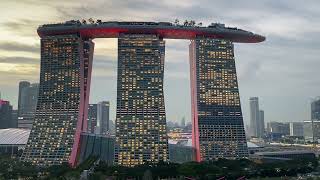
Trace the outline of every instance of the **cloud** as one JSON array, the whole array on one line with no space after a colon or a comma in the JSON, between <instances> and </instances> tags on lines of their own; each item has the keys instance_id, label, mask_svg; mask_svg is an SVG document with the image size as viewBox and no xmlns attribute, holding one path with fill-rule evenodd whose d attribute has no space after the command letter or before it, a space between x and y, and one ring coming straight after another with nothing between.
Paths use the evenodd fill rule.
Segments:
<instances>
[{"instance_id":1,"label":"cloud","mask_svg":"<svg viewBox=\"0 0 320 180\"><path fill-rule=\"evenodd\" d=\"M35 53L39 54L40 50L40 49L39 45L33 45L25 44L14 42L1 42L0 40L0 50L11 51L17 51L28 52Z\"/></svg>"},{"instance_id":2,"label":"cloud","mask_svg":"<svg viewBox=\"0 0 320 180\"><path fill-rule=\"evenodd\" d=\"M0 57L0 63L4 63L17 64L29 64L38 65L40 64L40 60L35 58L21 57Z\"/></svg>"},{"instance_id":3,"label":"cloud","mask_svg":"<svg viewBox=\"0 0 320 180\"><path fill-rule=\"evenodd\" d=\"M36 75L33 73L38 72L39 69L37 65L23 64L4 63L3 63L0 63L0 72L4 72L12 74L29 75Z\"/></svg>"},{"instance_id":4,"label":"cloud","mask_svg":"<svg viewBox=\"0 0 320 180\"><path fill-rule=\"evenodd\" d=\"M108 78L115 77L117 74L117 61L115 61L111 58L108 56L99 55L95 55L93 59L93 65L92 74L93 78Z\"/></svg>"},{"instance_id":5,"label":"cloud","mask_svg":"<svg viewBox=\"0 0 320 180\"><path fill-rule=\"evenodd\" d=\"M44 22L32 20L31 19L21 18L23 19L18 19L11 21L2 22L1 25L2 28L3 26L5 30L9 31L22 36L33 36L31 37L37 36L37 32L36 30L39 25Z\"/></svg>"}]
</instances>

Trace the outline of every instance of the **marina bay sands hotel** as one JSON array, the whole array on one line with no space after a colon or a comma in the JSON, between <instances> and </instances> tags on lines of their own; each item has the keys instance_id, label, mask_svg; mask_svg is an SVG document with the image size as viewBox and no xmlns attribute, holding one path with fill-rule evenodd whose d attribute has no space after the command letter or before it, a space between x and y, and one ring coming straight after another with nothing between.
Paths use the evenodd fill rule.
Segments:
<instances>
[{"instance_id":1,"label":"marina bay sands hotel","mask_svg":"<svg viewBox=\"0 0 320 180\"><path fill-rule=\"evenodd\" d=\"M22 159L40 165L50 165L68 162L73 166L77 166L80 148L81 133L87 131L87 118L94 47L93 38L118 38L117 102L116 119L116 156L115 160L119 165L128 166L133 166L146 163L169 162L169 156L163 86L165 54L165 39L190 39L190 47L189 45L192 116L192 141L195 152L195 161L206 161L221 158L235 159L240 158L246 158L248 154L239 94L234 55L233 43L256 43L264 41L265 37L241 29L227 27L223 24L214 23L206 27L191 25L182 25L165 22L108 22L84 23L72 20L64 23L41 25L37 31L41 39L41 62L39 95L34 122Z\"/></svg>"}]
</instances>

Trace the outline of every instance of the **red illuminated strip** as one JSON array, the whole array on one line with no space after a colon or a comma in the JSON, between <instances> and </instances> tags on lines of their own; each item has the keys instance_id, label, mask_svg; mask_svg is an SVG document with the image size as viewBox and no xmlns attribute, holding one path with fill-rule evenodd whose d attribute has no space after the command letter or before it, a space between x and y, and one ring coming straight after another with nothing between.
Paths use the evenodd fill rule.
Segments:
<instances>
[{"instance_id":1,"label":"red illuminated strip","mask_svg":"<svg viewBox=\"0 0 320 180\"><path fill-rule=\"evenodd\" d=\"M87 132L88 128L88 120L87 122L88 116L89 99L90 91L91 78L92 72L93 57L94 47L94 43L90 41L89 57L88 62L88 73L86 79L87 83L86 84L85 100L84 109L84 122L82 128L82 132Z\"/></svg>"},{"instance_id":2,"label":"red illuminated strip","mask_svg":"<svg viewBox=\"0 0 320 180\"><path fill-rule=\"evenodd\" d=\"M192 40L190 46L189 44L190 67L191 95L191 103L192 123L192 145L195 150L195 157L197 162L200 162L201 160L200 148L199 139L199 135L198 116L197 95L197 83L196 64L196 45L194 40Z\"/></svg>"},{"instance_id":3,"label":"red illuminated strip","mask_svg":"<svg viewBox=\"0 0 320 180\"><path fill-rule=\"evenodd\" d=\"M147 28L149 27L141 28L134 28L112 27L102 27L96 26L98 27L78 28L72 27L69 29L49 29L42 28L44 29L38 28L38 35L41 37L57 35L77 34L77 33L81 35L81 37L89 39L98 38L118 38L119 34L123 33L144 34L156 34L163 38L174 39L193 39L197 36L204 36L210 38L226 39L234 42L251 43L256 43L264 41L265 37L259 35L241 32L242 31L236 32L225 31L217 32L210 32L199 29L188 29L166 28Z\"/></svg>"},{"instance_id":4,"label":"red illuminated strip","mask_svg":"<svg viewBox=\"0 0 320 180\"><path fill-rule=\"evenodd\" d=\"M0 98L0 105L10 104L9 103L9 101L1 100Z\"/></svg>"},{"instance_id":5,"label":"red illuminated strip","mask_svg":"<svg viewBox=\"0 0 320 180\"><path fill-rule=\"evenodd\" d=\"M84 75L84 62L83 53L80 53L80 100L79 111L77 121L76 131L74 137L74 141L72 149L71 154L69 161L69 165L70 163L71 167L75 167L77 163L77 159L78 153L80 149L80 138L84 122L84 110L85 104L89 103L87 101L86 103L85 91L84 86L85 88ZM79 47L79 52L83 52L83 43L81 43L81 47Z\"/></svg>"}]
</instances>

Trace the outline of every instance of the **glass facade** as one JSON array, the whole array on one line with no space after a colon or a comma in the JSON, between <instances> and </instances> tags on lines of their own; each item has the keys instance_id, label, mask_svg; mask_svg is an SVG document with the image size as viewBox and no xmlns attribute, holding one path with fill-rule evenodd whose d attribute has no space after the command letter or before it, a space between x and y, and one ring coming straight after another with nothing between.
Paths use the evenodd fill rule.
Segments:
<instances>
[{"instance_id":1,"label":"glass facade","mask_svg":"<svg viewBox=\"0 0 320 180\"><path fill-rule=\"evenodd\" d=\"M89 104L88 113L88 124L87 122L88 126L87 131L89 133L94 133L95 128L97 124L97 104Z\"/></svg>"},{"instance_id":2,"label":"glass facade","mask_svg":"<svg viewBox=\"0 0 320 180\"><path fill-rule=\"evenodd\" d=\"M88 131L89 133L100 134L110 134L110 126L109 128L110 122L109 114L110 108L110 102L108 101L103 101L96 104L89 104L88 113Z\"/></svg>"},{"instance_id":3,"label":"glass facade","mask_svg":"<svg viewBox=\"0 0 320 180\"><path fill-rule=\"evenodd\" d=\"M260 125L259 110L259 101L258 97L250 97L249 101L250 105L250 135L256 137L261 137L259 129Z\"/></svg>"},{"instance_id":4,"label":"glass facade","mask_svg":"<svg viewBox=\"0 0 320 180\"><path fill-rule=\"evenodd\" d=\"M183 163L190 162L194 161L194 148L189 146L182 145L176 144L169 144L169 154L170 162L177 163Z\"/></svg>"},{"instance_id":5,"label":"glass facade","mask_svg":"<svg viewBox=\"0 0 320 180\"><path fill-rule=\"evenodd\" d=\"M220 158L225 158L234 159L247 157L248 153L241 109L234 57L233 46L232 42L225 40L212 39L199 37L194 40L191 40L190 49L191 90L192 96L193 145L196 150L196 161L205 161Z\"/></svg>"},{"instance_id":6,"label":"glass facade","mask_svg":"<svg viewBox=\"0 0 320 180\"><path fill-rule=\"evenodd\" d=\"M110 103L107 101L102 101L97 104L97 121L95 129L95 134L108 134L109 132L109 121L110 121L109 117Z\"/></svg>"},{"instance_id":7,"label":"glass facade","mask_svg":"<svg viewBox=\"0 0 320 180\"><path fill-rule=\"evenodd\" d=\"M313 102L312 100L311 107L311 119L313 120L320 121L320 97L316 98Z\"/></svg>"},{"instance_id":8,"label":"glass facade","mask_svg":"<svg viewBox=\"0 0 320 180\"><path fill-rule=\"evenodd\" d=\"M100 160L103 161L109 165L113 165L114 161L115 142L115 138L110 136L101 135L86 133L82 133L81 136L81 140L79 161L80 163L93 156L99 157Z\"/></svg>"},{"instance_id":9,"label":"glass facade","mask_svg":"<svg viewBox=\"0 0 320 180\"><path fill-rule=\"evenodd\" d=\"M17 101L20 102L20 109L17 111L20 113L18 117L18 128L31 129L32 127L35 112L37 103L38 95L39 84L38 83L34 83L24 87L19 90L19 95L20 99Z\"/></svg>"},{"instance_id":10,"label":"glass facade","mask_svg":"<svg viewBox=\"0 0 320 180\"><path fill-rule=\"evenodd\" d=\"M148 34L120 34L118 41L118 66L117 89L116 135L116 140L119 145L116 160L119 165L130 166L147 163L156 163L160 161L168 161L168 144L166 132L166 119L163 89L164 59L165 51L165 42L156 35Z\"/></svg>"},{"instance_id":11,"label":"glass facade","mask_svg":"<svg viewBox=\"0 0 320 180\"><path fill-rule=\"evenodd\" d=\"M86 121L87 117L88 101L90 82L93 47L93 42L89 40L87 41L83 40L77 35L60 35L58 36L48 36L41 39L41 61L40 80L38 101L33 126L25 149L22 156L22 160L29 161L35 164L42 165L47 165L60 164L68 161L71 165L75 165L78 154L80 135L82 131L87 129Z\"/></svg>"},{"instance_id":12,"label":"glass facade","mask_svg":"<svg viewBox=\"0 0 320 180\"><path fill-rule=\"evenodd\" d=\"M12 106L9 101L7 101L0 99L0 129L13 128L17 127L16 126L15 122L17 122L12 119Z\"/></svg>"},{"instance_id":13,"label":"glass facade","mask_svg":"<svg viewBox=\"0 0 320 180\"><path fill-rule=\"evenodd\" d=\"M25 88L30 87L30 82L26 81L20 81L19 84L18 100L18 116L20 113L21 109L23 109L21 100L22 100L21 96L22 94L22 90Z\"/></svg>"}]
</instances>

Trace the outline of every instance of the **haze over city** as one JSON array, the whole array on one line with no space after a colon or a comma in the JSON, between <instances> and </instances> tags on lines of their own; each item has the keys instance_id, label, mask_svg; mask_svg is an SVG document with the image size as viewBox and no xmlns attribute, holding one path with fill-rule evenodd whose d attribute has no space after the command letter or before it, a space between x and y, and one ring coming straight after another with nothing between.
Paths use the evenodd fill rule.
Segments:
<instances>
[{"instance_id":1,"label":"haze over city","mask_svg":"<svg viewBox=\"0 0 320 180\"><path fill-rule=\"evenodd\" d=\"M40 63L40 49L39 38L36 32L37 27L42 24L62 22L71 19L85 19L92 18L107 21L173 21L177 18L182 22L187 19L208 25L212 22L222 22L229 26L246 29L267 36L267 41L257 44L235 44L235 54L242 108L245 123L249 123L249 96L259 96L260 106L265 112L265 121L301 121L310 118L310 105L311 99L319 95L320 84L317 76L320 63L318 53L320 45L319 41L314 41L320 31L319 21L320 13L317 8L320 2L310 0L307 4L302 1L258 1L214 1L185 1L181 3L177 1L98 1L94 3L86 1L53 1L55 2L30 0L20 1L6 1L2 0L0 9L2 13L0 20L0 89L3 99L8 99L16 108L17 104L18 84L20 80L26 80L38 83ZM190 40L166 40L165 71L164 75L166 115L168 121L179 121L183 116L190 122L190 98L188 46ZM115 116L116 97L117 39L95 39L95 48L90 103L106 100L111 101L111 119L114 120Z\"/></svg>"}]
</instances>

